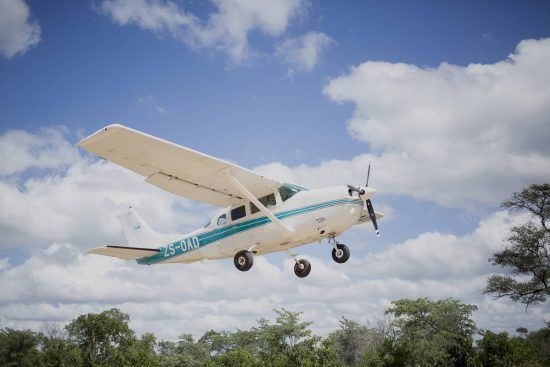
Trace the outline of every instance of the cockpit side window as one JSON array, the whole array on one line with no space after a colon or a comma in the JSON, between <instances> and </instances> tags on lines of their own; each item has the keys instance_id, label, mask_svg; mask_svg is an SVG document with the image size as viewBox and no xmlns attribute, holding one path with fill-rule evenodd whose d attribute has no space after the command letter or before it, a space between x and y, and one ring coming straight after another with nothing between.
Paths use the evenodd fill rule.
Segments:
<instances>
[{"instance_id":1,"label":"cockpit side window","mask_svg":"<svg viewBox=\"0 0 550 367\"><path fill-rule=\"evenodd\" d=\"M263 197L257 199L259 200L266 208L274 206L276 206L276 199L274 194L270 194ZM259 211L261 211L252 203L250 203L250 206L251 214L253 214Z\"/></svg>"},{"instance_id":2,"label":"cockpit side window","mask_svg":"<svg viewBox=\"0 0 550 367\"><path fill-rule=\"evenodd\" d=\"M239 207L238 207L231 210L231 217L232 221L233 221L237 220L246 216L246 210L244 205Z\"/></svg>"},{"instance_id":3,"label":"cockpit side window","mask_svg":"<svg viewBox=\"0 0 550 367\"><path fill-rule=\"evenodd\" d=\"M217 220L217 225L220 226L225 225L227 222L227 218L226 214L223 214L219 216Z\"/></svg>"}]
</instances>

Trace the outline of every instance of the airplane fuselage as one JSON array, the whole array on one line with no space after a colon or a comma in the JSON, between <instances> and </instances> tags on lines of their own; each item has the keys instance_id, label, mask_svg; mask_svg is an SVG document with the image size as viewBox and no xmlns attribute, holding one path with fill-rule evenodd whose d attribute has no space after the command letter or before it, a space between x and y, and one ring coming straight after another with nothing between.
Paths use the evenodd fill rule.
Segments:
<instances>
[{"instance_id":1,"label":"airplane fuselage","mask_svg":"<svg viewBox=\"0 0 550 367\"><path fill-rule=\"evenodd\" d=\"M273 214L287 226L293 230L287 234L260 211L251 215L250 204L246 202L246 216L235 221L230 221L218 226L215 219L225 213L228 219L231 208L224 209L216 215L208 226L189 233L160 246L160 251L154 255L136 260L139 264L184 263L207 259L232 258L238 251L247 250L255 254L264 254L288 249L338 235L354 225L360 223L365 214L363 207L363 200L349 191L345 186L300 191L283 202L277 195L277 205L270 208Z\"/></svg>"}]
</instances>

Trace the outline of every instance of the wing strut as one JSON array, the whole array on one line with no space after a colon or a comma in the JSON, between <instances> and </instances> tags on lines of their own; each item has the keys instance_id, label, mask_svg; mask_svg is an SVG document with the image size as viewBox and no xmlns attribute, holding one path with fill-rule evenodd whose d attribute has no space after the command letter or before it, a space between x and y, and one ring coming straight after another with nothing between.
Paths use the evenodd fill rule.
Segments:
<instances>
[{"instance_id":1,"label":"wing strut","mask_svg":"<svg viewBox=\"0 0 550 367\"><path fill-rule=\"evenodd\" d=\"M222 174L227 176L231 182L236 189L244 196L248 199L261 211L275 224L279 226L285 232L288 234L294 233L294 229L287 226L280 220L269 210L243 185L232 175L229 169L227 169L222 171Z\"/></svg>"}]
</instances>

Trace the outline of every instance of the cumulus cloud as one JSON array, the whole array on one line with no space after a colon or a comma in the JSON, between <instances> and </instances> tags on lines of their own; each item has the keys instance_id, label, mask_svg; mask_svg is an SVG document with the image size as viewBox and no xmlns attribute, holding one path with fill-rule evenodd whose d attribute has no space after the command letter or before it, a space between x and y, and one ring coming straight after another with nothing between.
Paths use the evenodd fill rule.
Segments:
<instances>
[{"instance_id":1,"label":"cumulus cloud","mask_svg":"<svg viewBox=\"0 0 550 367\"><path fill-rule=\"evenodd\" d=\"M282 58L285 63L289 65L289 73L292 73L295 69L309 71L316 66L323 51L333 42L331 38L322 32L310 32L300 37L289 39L278 45L276 52L278 56Z\"/></svg>"},{"instance_id":2,"label":"cumulus cloud","mask_svg":"<svg viewBox=\"0 0 550 367\"><path fill-rule=\"evenodd\" d=\"M23 54L33 47L38 44L41 38L41 29L38 23L31 19L29 7L24 0L0 0L0 54L9 59L17 55Z\"/></svg>"},{"instance_id":3,"label":"cumulus cloud","mask_svg":"<svg viewBox=\"0 0 550 367\"><path fill-rule=\"evenodd\" d=\"M43 128L37 133L32 133L22 130L9 130L0 136L0 156L10 158L0 160L0 176L7 176L17 174L31 168L44 169L49 169L58 168L74 162L78 156L71 144L65 139L65 135L66 131L62 128Z\"/></svg>"},{"instance_id":4,"label":"cumulus cloud","mask_svg":"<svg viewBox=\"0 0 550 367\"><path fill-rule=\"evenodd\" d=\"M330 99L339 103L352 102L356 108L348 123L348 130L353 137L369 145L372 153L359 155L348 161L329 160L315 166L287 167L278 163L260 167L265 174L283 174L291 181L315 187L316 182L348 183L358 181L370 161L375 165L374 185L379 187L382 193L403 194L449 206L473 208L496 204L512 192L527 184L550 180L550 91L547 87L550 83L550 39L522 41L508 59L492 64L473 64L463 67L444 63L436 68L424 68L408 64L369 61L352 68L347 74L333 79L324 87L324 92Z\"/></svg>"},{"instance_id":5,"label":"cumulus cloud","mask_svg":"<svg viewBox=\"0 0 550 367\"><path fill-rule=\"evenodd\" d=\"M92 255L83 255L80 249L69 243L54 243L45 250L37 250L22 264L13 267L5 260L0 263L0 283L4 286L0 298L0 324L7 326L38 328L43 321L67 322L81 313L98 312L109 307L118 307L132 316L132 323L138 332L152 331L164 338L175 339L180 333L189 332L198 335L211 328L222 329L246 328L255 324L255 320L261 317L273 318L272 309L276 306L304 312L304 319L314 321L316 333L325 334L338 327L338 319L343 315L364 322L374 322L383 316L383 309L394 299L424 297L434 298L455 297L480 307L474 316L480 328L514 331L519 325L537 330L550 315L543 306L530 308L527 314L522 305L482 295L481 291L491 270L486 259L492 251L501 247L506 231L521 218L505 212L499 212L483 220L475 231L462 237L441 233L428 233L362 258L353 258L344 266L326 259L310 258L313 269L308 279L297 279L292 271L293 262L290 258L281 265L272 264L269 257L257 257L254 267L246 274L235 270L231 261L208 261L188 265L140 266L135 263Z\"/></svg>"},{"instance_id":6,"label":"cumulus cloud","mask_svg":"<svg viewBox=\"0 0 550 367\"><path fill-rule=\"evenodd\" d=\"M384 252L372 254L360 262L359 269L367 268L371 275L381 277L394 276L405 279L414 280L435 279L443 281L450 279L470 279L474 277L490 273L495 270L488 261L492 254L502 248L503 238L512 226L521 224L527 220L527 216L511 216L508 212L502 211L494 214L480 222L477 228L470 234L459 236L437 232L427 232L396 245L392 246Z\"/></svg>"},{"instance_id":7,"label":"cumulus cloud","mask_svg":"<svg viewBox=\"0 0 550 367\"><path fill-rule=\"evenodd\" d=\"M263 0L259 1L251 0L212 1L216 10L210 14L206 20L200 18L186 11L180 6L171 1L159 0L106 0L101 3L100 10L119 25L134 25L161 35L166 34L197 47L210 47L226 53L234 63L241 63L253 54L248 41L249 32L258 31L270 36L278 36L285 30L291 19L297 15L304 6L304 0L291 0L275 1Z\"/></svg>"}]
</instances>

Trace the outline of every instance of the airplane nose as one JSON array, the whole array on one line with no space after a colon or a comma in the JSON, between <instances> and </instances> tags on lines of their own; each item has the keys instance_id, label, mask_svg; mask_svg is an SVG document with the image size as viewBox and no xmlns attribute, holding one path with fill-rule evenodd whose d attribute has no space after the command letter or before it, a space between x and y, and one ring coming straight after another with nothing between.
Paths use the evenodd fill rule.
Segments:
<instances>
[{"instance_id":1,"label":"airplane nose","mask_svg":"<svg viewBox=\"0 0 550 367\"><path fill-rule=\"evenodd\" d=\"M361 195L361 198L365 200L370 198L377 190L372 188L368 188L363 189L365 193Z\"/></svg>"}]
</instances>

